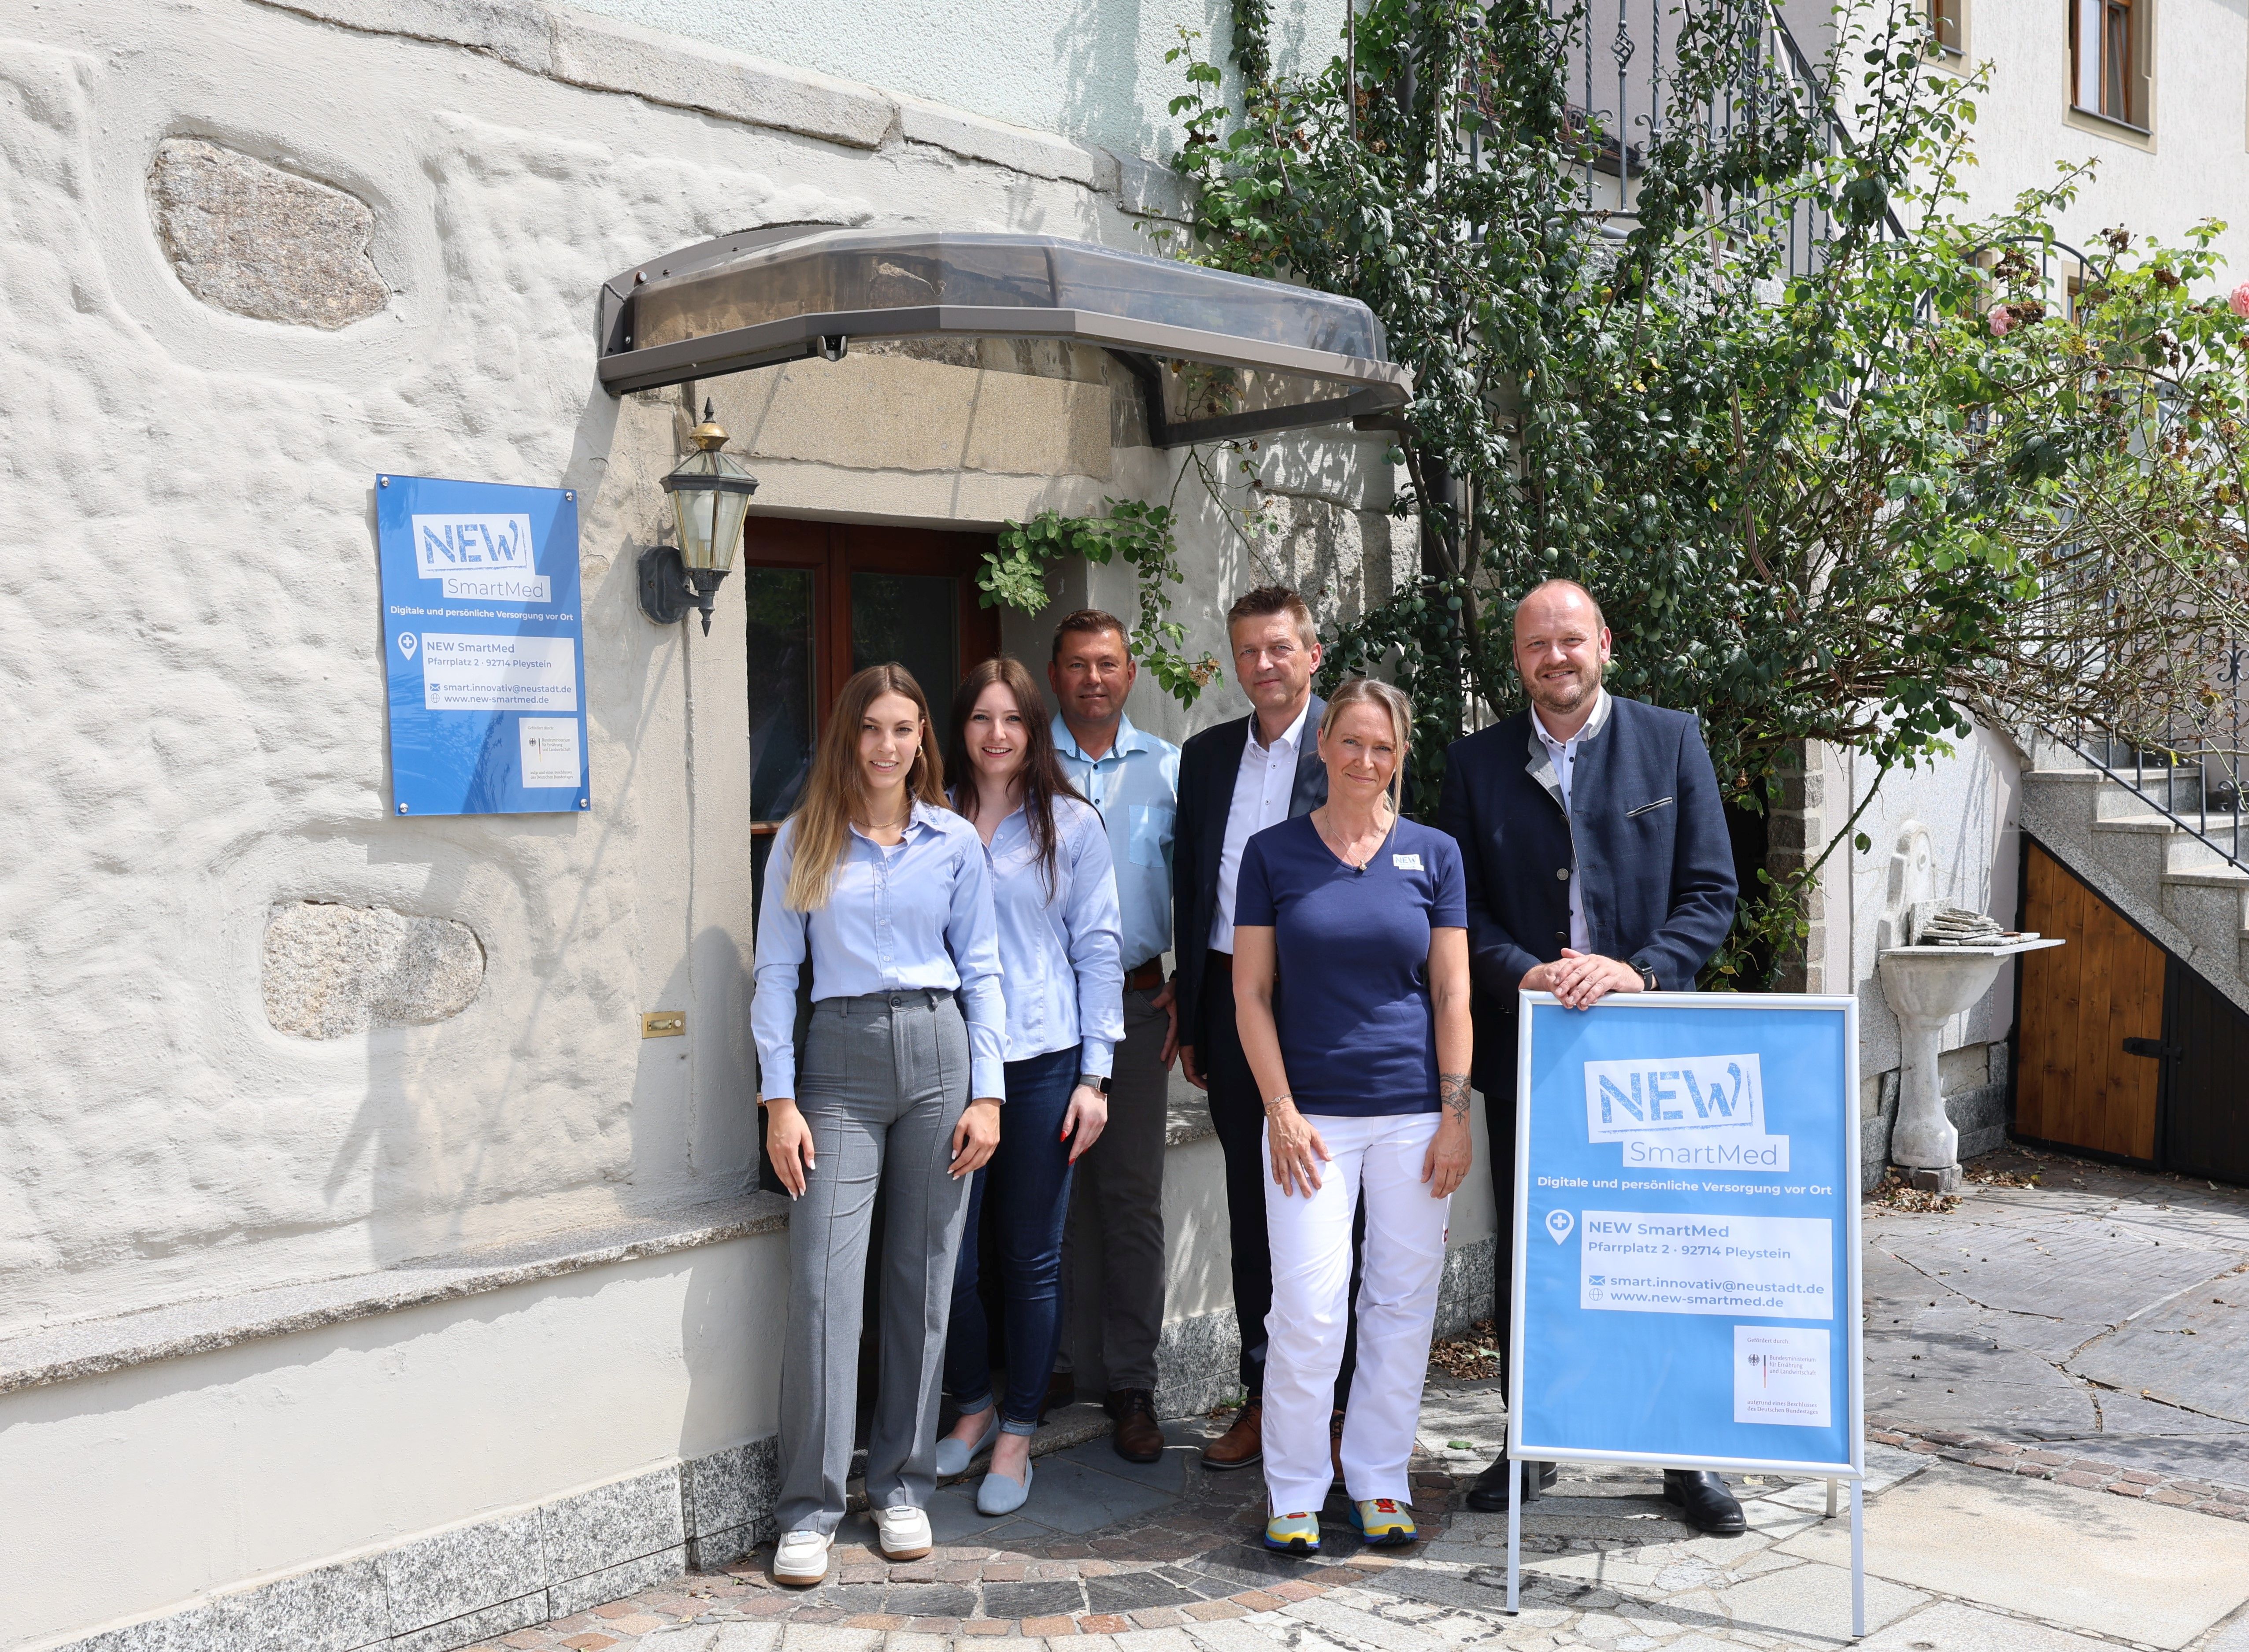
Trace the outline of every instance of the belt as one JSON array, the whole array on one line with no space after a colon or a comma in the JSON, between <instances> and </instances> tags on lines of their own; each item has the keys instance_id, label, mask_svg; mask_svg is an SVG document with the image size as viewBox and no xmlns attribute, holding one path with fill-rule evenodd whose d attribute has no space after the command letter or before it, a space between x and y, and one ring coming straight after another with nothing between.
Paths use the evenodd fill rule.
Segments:
<instances>
[{"instance_id":1,"label":"belt","mask_svg":"<svg viewBox=\"0 0 2249 1652\"><path fill-rule=\"evenodd\" d=\"M815 1001L815 1011L850 1017L884 1013L898 1009L925 1009L933 1011L954 997L952 992L937 989L901 987L871 994L833 997Z\"/></svg>"},{"instance_id":2,"label":"belt","mask_svg":"<svg viewBox=\"0 0 2249 1652\"><path fill-rule=\"evenodd\" d=\"M1125 990L1141 992L1153 992L1160 990L1164 984L1162 961L1159 956L1125 973L1123 984Z\"/></svg>"}]
</instances>

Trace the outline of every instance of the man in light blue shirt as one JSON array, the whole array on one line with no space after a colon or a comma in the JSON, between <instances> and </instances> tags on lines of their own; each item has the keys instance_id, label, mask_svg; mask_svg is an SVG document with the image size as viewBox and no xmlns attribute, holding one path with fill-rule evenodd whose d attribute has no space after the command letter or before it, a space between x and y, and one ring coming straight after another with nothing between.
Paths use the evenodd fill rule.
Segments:
<instances>
[{"instance_id":1,"label":"man in light blue shirt","mask_svg":"<svg viewBox=\"0 0 2249 1652\"><path fill-rule=\"evenodd\" d=\"M1162 1198L1169 1070L1178 1044L1173 988L1165 977L1164 958L1171 945L1171 869L1180 748L1134 728L1123 711L1137 675L1122 621L1106 612L1087 608L1063 619L1056 633L1048 679L1062 709L1052 728L1055 743L1070 781L1101 812L1114 864L1124 970L1124 1039L1114 1048L1108 1128L1077 1165L1064 1285L1083 1267L1083 1296L1099 1304L1099 1363L1105 1374L1106 1408L1116 1422L1113 1446L1128 1462L1155 1463L1165 1447L1153 1410L1157 1347L1163 1320L1166 1265Z\"/></svg>"}]
</instances>

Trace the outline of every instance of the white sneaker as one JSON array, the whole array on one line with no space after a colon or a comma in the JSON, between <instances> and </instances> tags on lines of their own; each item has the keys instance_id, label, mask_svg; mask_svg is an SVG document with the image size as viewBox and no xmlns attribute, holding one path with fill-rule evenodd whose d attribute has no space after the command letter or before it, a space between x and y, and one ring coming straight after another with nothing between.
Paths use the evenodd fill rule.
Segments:
<instances>
[{"instance_id":1,"label":"white sneaker","mask_svg":"<svg viewBox=\"0 0 2249 1652\"><path fill-rule=\"evenodd\" d=\"M807 1587L821 1582L828 1573L833 1535L806 1528L787 1533L777 1543L772 1573L777 1582L793 1586Z\"/></svg>"},{"instance_id":2,"label":"white sneaker","mask_svg":"<svg viewBox=\"0 0 2249 1652\"><path fill-rule=\"evenodd\" d=\"M931 1525L925 1510L901 1504L877 1512L880 1548L886 1558L894 1560L907 1560L926 1557L934 1547Z\"/></svg>"}]
</instances>

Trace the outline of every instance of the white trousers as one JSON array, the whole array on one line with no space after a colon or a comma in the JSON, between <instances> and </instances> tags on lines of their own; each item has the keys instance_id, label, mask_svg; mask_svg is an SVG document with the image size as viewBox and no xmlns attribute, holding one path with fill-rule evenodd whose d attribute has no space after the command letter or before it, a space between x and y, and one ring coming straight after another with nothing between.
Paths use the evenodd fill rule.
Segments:
<instances>
[{"instance_id":1,"label":"white trousers","mask_svg":"<svg viewBox=\"0 0 2249 1652\"><path fill-rule=\"evenodd\" d=\"M1412 1502L1409 1472L1444 1261L1449 1200L1434 1198L1420 1176L1441 1114L1432 1112L1371 1117L1308 1114L1334 1160L1319 1167L1323 1184L1315 1193L1287 1193L1273 1181L1269 1137L1262 1150L1273 1288L1263 1397L1263 1466L1272 1512L1284 1514L1319 1511L1331 1487L1331 1418L1346 1331L1353 1214L1363 1192L1366 1203L1355 1377L1340 1451L1350 1498Z\"/></svg>"}]
</instances>

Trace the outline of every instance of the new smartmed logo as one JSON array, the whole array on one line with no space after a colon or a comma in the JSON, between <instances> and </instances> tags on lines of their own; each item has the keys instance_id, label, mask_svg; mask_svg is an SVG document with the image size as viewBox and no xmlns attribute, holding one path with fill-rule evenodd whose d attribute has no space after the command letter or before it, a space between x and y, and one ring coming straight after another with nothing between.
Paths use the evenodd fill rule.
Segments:
<instances>
[{"instance_id":1,"label":"new smartmed logo","mask_svg":"<svg viewBox=\"0 0 2249 1652\"><path fill-rule=\"evenodd\" d=\"M1584 1067L1588 1141L1620 1142L1626 1168L1697 1168L1783 1171L1789 1168L1788 1137L1766 1135L1759 1055L1750 1053L1587 1062Z\"/></svg>"},{"instance_id":2,"label":"new smartmed logo","mask_svg":"<svg viewBox=\"0 0 2249 1652\"><path fill-rule=\"evenodd\" d=\"M549 579L535 572L531 522L526 514L416 515L410 518L418 573L423 579L441 579L447 599L545 603L551 601Z\"/></svg>"}]
</instances>

